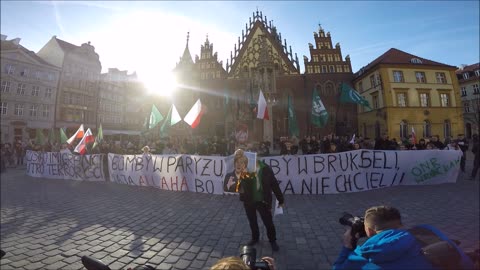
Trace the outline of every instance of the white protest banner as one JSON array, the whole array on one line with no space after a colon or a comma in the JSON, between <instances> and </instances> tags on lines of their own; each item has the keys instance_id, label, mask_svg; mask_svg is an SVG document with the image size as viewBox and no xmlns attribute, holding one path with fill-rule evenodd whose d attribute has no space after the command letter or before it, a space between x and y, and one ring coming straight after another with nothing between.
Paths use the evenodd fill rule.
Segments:
<instances>
[{"instance_id":1,"label":"white protest banner","mask_svg":"<svg viewBox=\"0 0 480 270\"><path fill-rule=\"evenodd\" d=\"M434 150L406 151L356 150L347 152L329 154L264 157L263 159L272 169L277 179L280 183L280 188L284 194L329 194L364 191L399 185L412 185L435 184L455 182L459 173L459 168L462 151Z\"/></svg>"},{"instance_id":2,"label":"white protest banner","mask_svg":"<svg viewBox=\"0 0 480 270\"><path fill-rule=\"evenodd\" d=\"M223 194L223 186L222 181L226 170L224 157L216 156L173 155L120 155L108 153L108 158L110 181L118 183L140 186L150 186L165 190L178 191L187 191L214 194Z\"/></svg>"},{"instance_id":3,"label":"white protest banner","mask_svg":"<svg viewBox=\"0 0 480 270\"><path fill-rule=\"evenodd\" d=\"M26 174L33 177L41 177L57 179L86 180L84 181L105 181L103 170L103 154L83 155L74 155L70 153L58 152L46 152L26 151L26 161L27 169Z\"/></svg>"}]
</instances>

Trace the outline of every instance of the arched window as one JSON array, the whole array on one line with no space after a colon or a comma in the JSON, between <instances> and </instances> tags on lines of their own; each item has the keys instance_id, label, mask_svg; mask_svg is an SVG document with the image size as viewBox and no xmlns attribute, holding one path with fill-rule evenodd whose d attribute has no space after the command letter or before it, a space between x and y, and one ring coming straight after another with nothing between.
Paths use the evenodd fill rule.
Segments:
<instances>
[{"instance_id":1,"label":"arched window","mask_svg":"<svg viewBox=\"0 0 480 270\"><path fill-rule=\"evenodd\" d=\"M445 139L449 137L451 137L451 126L450 119L449 121L448 119L444 121L444 137Z\"/></svg>"},{"instance_id":2,"label":"arched window","mask_svg":"<svg viewBox=\"0 0 480 270\"><path fill-rule=\"evenodd\" d=\"M326 83L325 88L324 95L327 96L333 96L334 94L334 88L333 84L329 82L330 83Z\"/></svg>"},{"instance_id":3,"label":"arched window","mask_svg":"<svg viewBox=\"0 0 480 270\"><path fill-rule=\"evenodd\" d=\"M426 138L431 137L431 124L429 120L425 120L423 124L423 137Z\"/></svg>"},{"instance_id":4,"label":"arched window","mask_svg":"<svg viewBox=\"0 0 480 270\"><path fill-rule=\"evenodd\" d=\"M400 137L401 139L408 138L408 125L407 121L403 120L400 123Z\"/></svg>"}]
</instances>

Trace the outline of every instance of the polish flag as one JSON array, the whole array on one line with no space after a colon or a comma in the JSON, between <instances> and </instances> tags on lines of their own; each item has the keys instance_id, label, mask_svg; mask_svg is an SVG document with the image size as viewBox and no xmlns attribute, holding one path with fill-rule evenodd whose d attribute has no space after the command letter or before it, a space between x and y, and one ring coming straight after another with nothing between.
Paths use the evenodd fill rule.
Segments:
<instances>
[{"instance_id":1,"label":"polish flag","mask_svg":"<svg viewBox=\"0 0 480 270\"><path fill-rule=\"evenodd\" d=\"M185 122L190 125L193 129L197 127L204 112L203 106L202 105L200 99L197 100L197 101L190 110L187 114L184 119Z\"/></svg>"},{"instance_id":2,"label":"polish flag","mask_svg":"<svg viewBox=\"0 0 480 270\"><path fill-rule=\"evenodd\" d=\"M417 143L416 135L413 126L412 128L412 132L413 144L416 145Z\"/></svg>"},{"instance_id":3,"label":"polish flag","mask_svg":"<svg viewBox=\"0 0 480 270\"><path fill-rule=\"evenodd\" d=\"M264 96L262 91L260 89L258 104L257 114L257 118L269 120L267 103Z\"/></svg>"},{"instance_id":4,"label":"polish flag","mask_svg":"<svg viewBox=\"0 0 480 270\"><path fill-rule=\"evenodd\" d=\"M95 139L90 129L91 128L88 128L84 135L82 139L79 143L74 150L74 152L76 152L82 155L83 155L86 153L87 149L87 144L94 143Z\"/></svg>"},{"instance_id":5,"label":"polish flag","mask_svg":"<svg viewBox=\"0 0 480 270\"><path fill-rule=\"evenodd\" d=\"M84 135L84 126L82 123L81 125L74 135L67 140L68 145L69 144L72 144L75 139L82 139Z\"/></svg>"}]
</instances>

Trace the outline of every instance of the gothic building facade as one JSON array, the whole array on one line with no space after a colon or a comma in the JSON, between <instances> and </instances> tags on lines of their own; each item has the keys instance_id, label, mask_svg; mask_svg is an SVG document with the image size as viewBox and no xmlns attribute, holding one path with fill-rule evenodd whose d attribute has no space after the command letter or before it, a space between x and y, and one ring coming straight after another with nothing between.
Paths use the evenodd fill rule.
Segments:
<instances>
[{"instance_id":1,"label":"gothic building facade","mask_svg":"<svg viewBox=\"0 0 480 270\"><path fill-rule=\"evenodd\" d=\"M207 36L205 43L201 47L201 55L192 58L189 50L188 39L186 48L174 71L180 86L173 99L179 113L184 115L199 97L207 109L199 127L190 134L224 137L233 133L240 127L248 127L249 141L268 141L272 142L282 136L289 136L287 105L288 96L292 100L301 137L308 135L324 136L330 133L341 135L354 134L357 125L355 104L339 104L339 90L342 82L350 84L353 78L349 56L343 58L339 42L334 46L329 32L327 33L320 27L318 32L314 32L314 45L309 43L310 57L303 56L305 73L300 72L299 59L274 25L257 10L249 20L225 65L219 61ZM315 87L330 115L329 123L326 127L318 128L311 124L312 95ZM255 110L260 90L263 92L268 105L269 120L257 119Z\"/></svg>"}]
</instances>

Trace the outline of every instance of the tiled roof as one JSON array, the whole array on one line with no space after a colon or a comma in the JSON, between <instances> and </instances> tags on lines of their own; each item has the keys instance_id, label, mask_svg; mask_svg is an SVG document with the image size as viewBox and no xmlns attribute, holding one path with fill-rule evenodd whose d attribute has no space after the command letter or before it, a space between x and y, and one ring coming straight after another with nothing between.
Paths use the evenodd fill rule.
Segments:
<instances>
[{"instance_id":1,"label":"tiled roof","mask_svg":"<svg viewBox=\"0 0 480 270\"><path fill-rule=\"evenodd\" d=\"M55 35L54 39L55 38L61 48L65 51L71 51L77 49L75 48L79 48L80 47L67 42L60 39L58 39Z\"/></svg>"},{"instance_id":2,"label":"tiled roof","mask_svg":"<svg viewBox=\"0 0 480 270\"><path fill-rule=\"evenodd\" d=\"M14 50L19 49L40 63L44 65L59 68L47 62L40 57L34 52L29 50L21 45L17 45L15 44L11 41L1 41L1 50Z\"/></svg>"},{"instance_id":3,"label":"tiled roof","mask_svg":"<svg viewBox=\"0 0 480 270\"><path fill-rule=\"evenodd\" d=\"M462 69L458 69L456 72L457 74L461 74L465 72L474 72L475 70L479 70L480 68L480 63L475 63L477 64L474 64L466 66Z\"/></svg>"},{"instance_id":4,"label":"tiled roof","mask_svg":"<svg viewBox=\"0 0 480 270\"><path fill-rule=\"evenodd\" d=\"M361 69L356 74L356 76L359 76L375 66L381 64L411 64L424 65L437 66L441 66L449 68L456 68L456 67L437 62L427 59L399 50L395 48L391 48L386 52ZM412 63L413 58L419 59L422 63Z\"/></svg>"}]
</instances>

